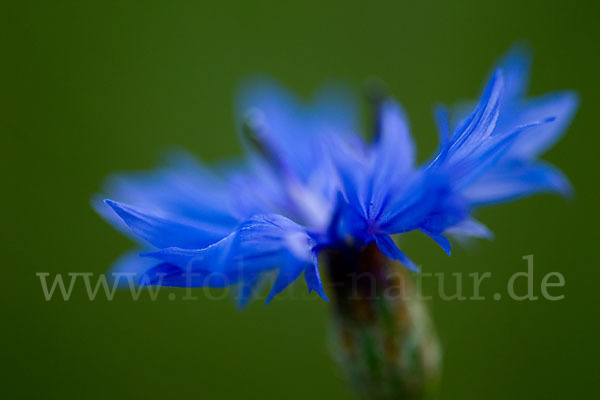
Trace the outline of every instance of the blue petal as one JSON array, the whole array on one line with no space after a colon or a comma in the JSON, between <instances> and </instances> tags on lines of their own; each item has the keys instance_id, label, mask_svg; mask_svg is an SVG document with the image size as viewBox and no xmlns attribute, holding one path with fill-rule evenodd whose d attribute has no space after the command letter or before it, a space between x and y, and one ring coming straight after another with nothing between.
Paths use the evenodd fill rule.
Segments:
<instances>
[{"instance_id":1,"label":"blue petal","mask_svg":"<svg viewBox=\"0 0 600 400\"><path fill-rule=\"evenodd\" d=\"M522 97L526 94L529 86L529 80L532 58L530 49L525 45L521 44L512 47L501 59L497 67L503 71L505 83L505 90L504 95L506 100L510 100Z\"/></svg>"},{"instance_id":2,"label":"blue petal","mask_svg":"<svg viewBox=\"0 0 600 400\"><path fill-rule=\"evenodd\" d=\"M498 123L498 132L506 132L517 126L529 124L535 121L541 121L550 118L554 119L551 123L530 129L520 137L511 151L510 157L525 160L537 157L548 149L562 136L572 120L579 103L578 96L572 92L561 92L547 95L530 100L508 104L506 110Z\"/></svg>"},{"instance_id":3,"label":"blue petal","mask_svg":"<svg viewBox=\"0 0 600 400\"><path fill-rule=\"evenodd\" d=\"M468 187L463 193L464 197L475 206L489 205L507 201L531 195L537 193L555 193L569 197L572 193L572 188L567 179L560 171L548 164L543 163L523 164L514 162L494 169L482 176L473 184Z\"/></svg>"},{"instance_id":4,"label":"blue petal","mask_svg":"<svg viewBox=\"0 0 600 400\"><path fill-rule=\"evenodd\" d=\"M376 235L375 238L376 243L380 251L389 258L391 259L400 261L404 266L414 272L418 272L418 267L407 257L404 254L396 245L392 239L387 235Z\"/></svg>"},{"instance_id":5,"label":"blue petal","mask_svg":"<svg viewBox=\"0 0 600 400\"><path fill-rule=\"evenodd\" d=\"M321 132L329 134L333 133L342 135L357 132L359 127L360 103L355 93L343 85L339 84L328 84L320 88L315 94L311 110L311 124L313 132L317 134Z\"/></svg>"},{"instance_id":6,"label":"blue petal","mask_svg":"<svg viewBox=\"0 0 600 400\"><path fill-rule=\"evenodd\" d=\"M492 77L478 105L470 116L458 125L453 134L453 136L447 150L447 157L452 160L462 159L468 156L477 150L482 141L489 137L495 128L499 113L500 101L502 97L503 89L503 78L502 73L499 69Z\"/></svg>"},{"instance_id":7,"label":"blue petal","mask_svg":"<svg viewBox=\"0 0 600 400\"><path fill-rule=\"evenodd\" d=\"M531 65L531 52L527 45L519 44L512 47L499 61L494 68L491 75L495 74L498 70L502 70L504 83L503 95L501 101L501 106L500 117L504 114L505 105L512 103L521 98L525 95L529 85L529 77ZM465 118L471 113L474 103L470 101L462 101L452 107L449 120L451 127L455 127Z\"/></svg>"},{"instance_id":8,"label":"blue petal","mask_svg":"<svg viewBox=\"0 0 600 400\"><path fill-rule=\"evenodd\" d=\"M274 82L266 80L257 80L248 84L242 89L238 98L237 112L239 126L249 110L260 110L264 118L264 130L261 134L260 140L264 141L274 157L284 162L295 176L304 181L308 178L315 164L319 163L321 156L320 140L323 135L337 136L356 131L357 108L352 96L345 91L336 87L324 88L317 95L312 104L304 104Z\"/></svg>"},{"instance_id":9,"label":"blue petal","mask_svg":"<svg viewBox=\"0 0 600 400\"><path fill-rule=\"evenodd\" d=\"M381 117L381 132L373 146L370 165L371 173L369 177L370 183L368 191L365 197L369 204L364 206L367 210L367 218L371 218L377 215L395 190L404 184L409 174L413 172L415 161L415 152L413 140L410 134L406 117L403 111L398 104L391 100L385 100L380 107Z\"/></svg>"},{"instance_id":10,"label":"blue petal","mask_svg":"<svg viewBox=\"0 0 600 400\"><path fill-rule=\"evenodd\" d=\"M137 242L143 246L147 246L147 242L134 233L120 217L114 211L105 201L106 200L99 195L94 195L91 200L91 206L103 219L123 234L127 236L132 240Z\"/></svg>"},{"instance_id":11,"label":"blue petal","mask_svg":"<svg viewBox=\"0 0 600 400\"><path fill-rule=\"evenodd\" d=\"M290 209L289 199L286 196L284 182L282 182L282 176L264 163L252 160L245 165L246 170L239 170L231 171L228 177L228 191L229 201L233 213L240 221L248 218L253 215L269 213L279 209Z\"/></svg>"},{"instance_id":12,"label":"blue petal","mask_svg":"<svg viewBox=\"0 0 600 400\"><path fill-rule=\"evenodd\" d=\"M233 246L234 246L237 232L234 232L219 241L204 248L198 249L190 249L174 247L169 247L149 252L143 253L142 257L150 257L156 259L178 266L180 269L193 272L198 271L215 271L220 272L226 270L226 266L232 262L231 258Z\"/></svg>"},{"instance_id":13,"label":"blue petal","mask_svg":"<svg viewBox=\"0 0 600 400\"><path fill-rule=\"evenodd\" d=\"M514 128L514 130L508 134L487 139L485 144L480 144L478 152L465 159L456 162L451 168L456 190L460 190L469 185L488 170L498 165L503 165L510 156L510 151L515 145L521 134L525 133L526 131L551 122L549 118L548 120L532 122L531 124Z\"/></svg>"},{"instance_id":14,"label":"blue petal","mask_svg":"<svg viewBox=\"0 0 600 400\"><path fill-rule=\"evenodd\" d=\"M420 225L419 228L431 234L439 234L445 231L448 227L453 226L468 217L470 210L469 204L459 195L449 195L444 198L442 198L434 209Z\"/></svg>"},{"instance_id":15,"label":"blue petal","mask_svg":"<svg viewBox=\"0 0 600 400\"><path fill-rule=\"evenodd\" d=\"M123 173L115 174L108 178L104 186L106 196L122 203L133 204L146 210L171 214L205 223L210 223L216 226L231 230L237 223L230 213L227 189L226 185L223 181L190 155L182 151L178 151L168 154L166 166L149 172Z\"/></svg>"},{"instance_id":16,"label":"blue petal","mask_svg":"<svg viewBox=\"0 0 600 400\"><path fill-rule=\"evenodd\" d=\"M446 146L450 139L450 130L449 115L448 111L446 107L442 105L439 105L435 107L434 113L439 135L440 141L440 147Z\"/></svg>"},{"instance_id":17,"label":"blue petal","mask_svg":"<svg viewBox=\"0 0 600 400\"><path fill-rule=\"evenodd\" d=\"M440 234L436 234L425 231L423 232L433 239L440 246L449 257L451 254L451 245L447 238Z\"/></svg>"},{"instance_id":18,"label":"blue petal","mask_svg":"<svg viewBox=\"0 0 600 400\"><path fill-rule=\"evenodd\" d=\"M238 296L238 308L242 309L246 308L250 301L253 297L255 293L257 287L260 281L261 275L257 273L250 276L247 280L243 281L240 285Z\"/></svg>"},{"instance_id":19,"label":"blue petal","mask_svg":"<svg viewBox=\"0 0 600 400\"><path fill-rule=\"evenodd\" d=\"M201 227L195 222L181 220L175 217L165 218L157 216L137 208L123 204L110 200L105 200L106 204L112 208L134 233L152 245L160 248L174 246L184 248L198 248L204 247L219 240L223 235L210 226Z\"/></svg>"},{"instance_id":20,"label":"blue petal","mask_svg":"<svg viewBox=\"0 0 600 400\"><path fill-rule=\"evenodd\" d=\"M368 224L364 215L358 210L356 206L347 202L343 198L339 198L332 219L331 224L327 233L328 237L320 240L320 242L327 244L335 243L339 241L345 241L349 238L359 239L364 239L366 236L366 232Z\"/></svg>"},{"instance_id":21,"label":"blue petal","mask_svg":"<svg viewBox=\"0 0 600 400\"><path fill-rule=\"evenodd\" d=\"M444 233L446 233L456 237L469 237L484 238L490 240L493 238L493 233L484 225L477 221L473 219L466 219L445 230Z\"/></svg>"},{"instance_id":22,"label":"blue petal","mask_svg":"<svg viewBox=\"0 0 600 400\"><path fill-rule=\"evenodd\" d=\"M310 294L314 289L320 297L326 301L329 301L324 291L319 271L318 265L315 260L315 264L308 266L304 271L305 280Z\"/></svg>"},{"instance_id":23,"label":"blue petal","mask_svg":"<svg viewBox=\"0 0 600 400\"><path fill-rule=\"evenodd\" d=\"M277 274L277 276L267 297L264 304L269 304L276 295L280 293L298 278L304 269L302 264L295 262L289 262L284 268L280 268Z\"/></svg>"},{"instance_id":24,"label":"blue petal","mask_svg":"<svg viewBox=\"0 0 600 400\"><path fill-rule=\"evenodd\" d=\"M378 217L378 226L381 231L391 234L407 232L419 228L430 215L436 211L446 198L450 195L448 182L445 176L434 174L434 171L421 172L395 199L389 201Z\"/></svg>"},{"instance_id":25,"label":"blue petal","mask_svg":"<svg viewBox=\"0 0 600 400\"><path fill-rule=\"evenodd\" d=\"M153 285L171 287L200 287L223 288L235 285L241 280L247 278L236 271L235 272L191 271L187 271L177 266L167 263L161 263L143 274L139 284L144 286Z\"/></svg>"},{"instance_id":26,"label":"blue petal","mask_svg":"<svg viewBox=\"0 0 600 400\"><path fill-rule=\"evenodd\" d=\"M220 241L205 248L195 249L167 248L144 254L145 256L154 258L176 266L182 270L194 273L201 272L223 273L227 276L237 276L236 281L240 280L245 281L251 279L258 273L277 269L279 272L269 299L298 277L305 268L316 264L316 257L313 251L315 244L303 227L282 216L276 215L257 215L242 223L239 228Z\"/></svg>"},{"instance_id":27,"label":"blue petal","mask_svg":"<svg viewBox=\"0 0 600 400\"><path fill-rule=\"evenodd\" d=\"M334 163L336 167L338 185L345 198L346 202L355 209L359 215L366 218L368 213L368 193L371 182L370 169L369 161L365 155L359 153L355 153L341 144L337 150L331 154Z\"/></svg>"},{"instance_id":28,"label":"blue petal","mask_svg":"<svg viewBox=\"0 0 600 400\"><path fill-rule=\"evenodd\" d=\"M394 166L394 174L403 175L410 171L414 168L415 160L415 149L404 110L395 102L391 100L385 100L381 106L381 133L375 145L375 160L379 169L390 169Z\"/></svg>"},{"instance_id":29,"label":"blue petal","mask_svg":"<svg viewBox=\"0 0 600 400\"><path fill-rule=\"evenodd\" d=\"M111 280L118 279L118 288L125 288L132 283L137 283L141 281L144 274L159 263L155 260L139 256L141 252L140 250L135 250L126 253L116 260L110 270Z\"/></svg>"}]
</instances>

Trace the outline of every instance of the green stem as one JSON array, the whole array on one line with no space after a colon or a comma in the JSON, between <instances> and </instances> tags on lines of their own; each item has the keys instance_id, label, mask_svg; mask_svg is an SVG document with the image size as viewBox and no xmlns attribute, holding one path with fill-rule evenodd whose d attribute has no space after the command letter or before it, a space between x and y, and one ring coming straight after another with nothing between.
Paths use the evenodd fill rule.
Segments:
<instances>
[{"instance_id":1,"label":"green stem","mask_svg":"<svg viewBox=\"0 0 600 400\"><path fill-rule=\"evenodd\" d=\"M371 244L360 249L330 252L326 255L330 281L334 295L332 301L332 344L335 356L353 388L361 398L372 400L411 399L423 399L431 397L437 384L440 361L439 344L424 303L417 296L412 279L405 268L391 261L381 254L375 245Z\"/></svg>"}]
</instances>

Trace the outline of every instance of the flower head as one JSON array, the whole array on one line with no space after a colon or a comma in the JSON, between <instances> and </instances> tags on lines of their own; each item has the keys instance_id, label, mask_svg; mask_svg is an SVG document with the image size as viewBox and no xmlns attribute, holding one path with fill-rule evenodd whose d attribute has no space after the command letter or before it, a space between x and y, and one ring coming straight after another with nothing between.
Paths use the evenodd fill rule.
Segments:
<instances>
[{"instance_id":1,"label":"flower head","mask_svg":"<svg viewBox=\"0 0 600 400\"><path fill-rule=\"evenodd\" d=\"M318 253L324 249L358 248L374 242L382 253L416 271L416 266L398 247L390 236L416 230L426 233L450 255L448 235L490 237L488 229L470 216L475 208L541 192L570 193L569 183L559 171L536 158L563 134L577 107L577 96L570 92L556 93L534 99L525 98L530 57L520 48L508 53L493 73L478 103L466 111L465 106L449 112L440 106L436 113L440 134L440 147L428 162L418 165L407 119L400 105L389 97L377 102L376 135L371 144L358 135L357 106L352 95L338 88L326 88L317 93L312 102L304 104L271 82L256 83L243 89L237 109L241 137L248 151L244 161L211 170L189 156L180 153L169 158L166 167L147 173L116 176L108 180L107 193L115 200L93 201L101 216L141 244L140 256L127 255L114 266L117 272L134 272L146 276L145 283L173 286L241 286L240 303L245 304L266 271L277 272L268 301L303 274L308 288L326 299L319 272Z\"/></svg>"}]
</instances>

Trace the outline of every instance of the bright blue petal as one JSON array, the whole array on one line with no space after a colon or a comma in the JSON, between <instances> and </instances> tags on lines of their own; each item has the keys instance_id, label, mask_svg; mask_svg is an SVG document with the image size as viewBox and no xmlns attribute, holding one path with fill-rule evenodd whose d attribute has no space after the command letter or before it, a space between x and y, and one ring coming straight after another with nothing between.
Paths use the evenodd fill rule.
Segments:
<instances>
[{"instance_id":1,"label":"bright blue petal","mask_svg":"<svg viewBox=\"0 0 600 400\"><path fill-rule=\"evenodd\" d=\"M142 276L139 284L144 286L151 285L174 287L200 287L223 288L235 285L241 280L245 279L244 275L240 274L236 271L230 272L195 271L195 272L188 271L172 264L162 263L145 272Z\"/></svg>"},{"instance_id":2,"label":"bright blue petal","mask_svg":"<svg viewBox=\"0 0 600 400\"><path fill-rule=\"evenodd\" d=\"M510 157L525 160L535 158L551 147L564 133L571 122L578 106L579 102L578 96L572 92L562 92L543 96L533 99L510 104L506 106L506 110L498 123L498 132L502 133L510 130L517 126L522 126L536 121L540 121L552 118L553 122L530 129L520 137L511 151Z\"/></svg>"},{"instance_id":3,"label":"bright blue petal","mask_svg":"<svg viewBox=\"0 0 600 400\"><path fill-rule=\"evenodd\" d=\"M466 189L463 194L470 203L476 206L488 205L507 201L531 195L537 193L554 193L566 196L572 195L572 188L566 177L558 170L550 165L541 162L534 164L521 164L516 162L491 170Z\"/></svg>"},{"instance_id":4,"label":"bright blue petal","mask_svg":"<svg viewBox=\"0 0 600 400\"><path fill-rule=\"evenodd\" d=\"M255 295L256 289L260 282L261 274L257 273L252 275L240 284L238 295L238 308L242 309L246 308L250 301Z\"/></svg>"},{"instance_id":5,"label":"bright blue petal","mask_svg":"<svg viewBox=\"0 0 600 400\"><path fill-rule=\"evenodd\" d=\"M493 233L484 225L477 221L473 219L466 219L462 221L445 230L444 232L451 235L455 237L469 237L484 238L489 240L493 239Z\"/></svg>"},{"instance_id":6,"label":"bright blue petal","mask_svg":"<svg viewBox=\"0 0 600 400\"><path fill-rule=\"evenodd\" d=\"M379 169L390 169L394 166L394 174L403 175L409 172L414 168L415 160L415 149L404 110L395 102L391 100L385 100L381 106L381 132L374 146L376 164Z\"/></svg>"},{"instance_id":7,"label":"bright blue petal","mask_svg":"<svg viewBox=\"0 0 600 400\"><path fill-rule=\"evenodd\" d=\"M458 125L454 132L450 143L447 150L447 156L449 160L459 160L469 156L478 149L481 143L491 135L494 130L499 113L499 109L504 86L502 73L499 69L493 76L487 86L478 105L470 116Z\"/></svg>"},{"instance_id":8,"label":"bright blue petal","mask_svg":"<svg viewBox=\"0 0 600 400\"><path fill-rule=\"evenodd\" d=\"M159 263L155 260L146 258L140 256L141 250L138 249L124 254L118 259L113 264L110 271L110 276L112 281L118 278L118 288L127 288L132 283L139 283L146 272L150 270Z\"/></svg>"},{"instance_id":9,"label":"bright blue petal","mask_svg":"<svg viewBox=\"0 0 600 400\"><path fill-rule=\"evenodd\" d=\"M370 183L365 198L368 203L363 206L367 211L367 218L373 218L379 213L394 191L404 184L414 170L415 158L414 144L410 134L407 119L404 112L398 104L391 100L385 100L380 107L381 132L373 145L370 163Z\"/></svg>"},{"instance_id":10,"label":"bright blue petal","mask_svg":"<svg viewBox=\"0 0 600 400\"><path fill-rule=\"evenodd\" d=\"M532 58L530 49L526 46L521 44L513 47L504 55L498 64L497 68L503 71L505 86L504 96L507 101L518 98L523 97L527 92L529 85L531 64Z\"/></svg>"},{"instance_id":11,"label":"bright blue petal","mask_svg":"<svg viewBox=\"0 0 600 400\"><path fill-rule=\"evenodd\" d=\"M259 138L274 158L284 163L293 175L303 181L309 178L310 173L322 157L321 138L326 135L331 136L342 136L356 131L358 110L354 97L338 87L323 88L312 103L304 104L274 82L266 80L258 80L248 84L242 89L238 98L237 112L239 127L249 111L257 110L262 114L263 127Z\"/></svg>"},{"instance_id":12,"label":"bright blue petal","mask_svg":"<svg viewBox=\"0 0 600 400\"><path fill-rule=\"evenodd\" d=\"M495 136L486 140L486 143L479 144L479 151L464 159L456 162L451 167L451 172L456 190L461 190L469 185L488 170L499 165L503 165L509 156L510 152L522 134L531 129L552 122L549 120L537 121L528 125L516 127L514 131L502 136Z\"/></svg>"},{"instance_id":13,"label":"bright blue petal","mask_svg":"<svg viewBox=\"0 0 600 400\"><path fill-rule=\"evenodd\" d=\"M329 134L344 135L357 132L360 125L360 103L355 93L343 85L339 84L329 84L320 88L314 96L312 106L310 109L310 118L312 130L316 135Z\"/></svg>"},{"instance_id":14,"label":"bright blue petal","mask_svg":"<svg viewBox=\"0 0 600 400\"><path fill-rule=\"evenodd\" d=\"M237 108L239 127L245 117L244 137L252 147L247 162L228 165L226 173L214 174L187 156L180 155L165 167L148 173L120 175L110 180L107 192L116 200L93 204L100 214L118 229L143 242L150 251L142 258L129 254L117 263L114 270L141 274L140 285L225 287L238 284L240 308L246 305L266 275L276 274L267 302L303 274L310 293L313 289L326 300L317 260L317 252L329 248L352 251L375 241L382 253L416 271L416 266L398 248L389 235L416 230L424 231L449 254L451 246L445 235L491 237L489 230L471 218L473 207L501 202L539 192L570 193L571 188L566 178L554 167L538 162L537 157L561 137L573 116L579 100L572 92L556 93L531 100L525 98L529 78L530 58L525 50L516 48L506 55L488 82L478 103L470 106L470 112L448 112L438 106L436 117L440 134L440 146L432 161L415 168L415 152L406 117L401 107L390 99L379 100L375 141L367 144L357 132L359 113L352 96L337 89L326 89L316 94L310 102L303 102L269 81L246 87L241 94Z\"/></svg>"},{"instance_id":15,"label":"bright blue petal","mask_svg":"<svg viewBox=\"0 0 600 400\"><path fill-rule=\"evenodd\" d=\"M166 166L149 172L125 173L114 174L108 178L104 186L104 192L106 196L122 203L131 204L151 212L172 214L189 219L212 224L217 227L221 226L230 231L237 223L236 219L231 215L227 190L227 185L215 174L209 171L199 162L190 155L181 151L169 153Z\"/></svg>"},{"instance_id":16,"label":"bright blue petal","mask_svg":"<svg viewBox=\"0 0 600 400\"><path fill-rule=\"evenodd\" d=\"M117 230L142 246L147 246L147 242L133 232L121 218L114 211L105 201L105 199L99 195L94 195L91 200L91 206L102 218Z\"/></svg>"},{"instance_id":17,"label":"bright blue petal","mask_svg":"<svg viewBox=\"0 0 600 400\"><path fill-rule=\"evenodd\" d=\"M110 206L114 211L127 225L134 233L152 245L160 248L173 246L184 248L201 248L217 241L222 237L222 233L211 226L199 226L196 222L181 220L175 217L165 218L140 209L110 200L105 200L106 204Z\"/></svg>"},{"instance_id":18,"label":"bright blue petal","mask_svg":"<svg viewBox=\"0 0 600 400\"><path fill-rule=\"evenodd\" d=\"M144 254L147 257L151 257L176 266L182 270L193 273L200 272L222 273L229 277L237 275L236 281L252 279L257 273L278 269L278 275L272 291L273 296L298 277L304 269L312 265L316 265L316 257L313 250L316 244L302 227L282 216L276 215L257 215L246 221L235 231L220 241L205 248L195 249L167 248Z\"/></svg>"},{"instance_id":19,"label":"bright blue petal","mask_svg":"<svg viewBox=\"0 0 600 400\"><path fill-rule=\"evenodd\" d=\"M442 105L439 105L435 108L434 113L439 135L440 143L440 147L446 146L450 139L450 130L449 115L448 111L446 107Z\"/></svg>"}]
</instances>

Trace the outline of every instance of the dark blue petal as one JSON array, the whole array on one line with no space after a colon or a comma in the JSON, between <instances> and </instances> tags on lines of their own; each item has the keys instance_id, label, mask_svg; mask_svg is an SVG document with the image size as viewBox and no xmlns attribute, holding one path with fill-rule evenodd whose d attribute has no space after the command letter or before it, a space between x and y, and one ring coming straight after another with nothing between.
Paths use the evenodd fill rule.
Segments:
<instances>
[{"instance_id":1,"label":"dark blue petal","mask_svg":"<svg viewBox=\"0 0 600 400\"><path fill-rule=\"evenodd\" d=\"M449 257L451 254L451 245L447 238L440 234L436 234L425 231L423 232L433 239L440 246Z\"/></svg>"},{"instance_id":2,"label":"dark blue petal","mask_svg":"<svg viewBox=\"0 0 600 400\"><path fill-rule=\"evenodd\" d=\"M265 304L269 304L276 295L280 293L298 278L304 269L303 265L299 263L291 261L292 262L288 262L285 268L280 268L270 291L265 301Z\"/></svg>"},{"instance_id":3,"label":"dark blue petal","mask_svg":"<svg viewBox=\"0 0 600 400\"><path fill-rule=\"evenodd\" d=\"M450 194L450 190L447 179L442 175L438 175L430 170L419 174L397 197L390 201L378 217L377 223L380 230L389 234L401 233L410 231L419 228L430 215L435 212Z\"/></svg>"},{"instance_id":4,"label":"dark blue petal","mask_svg":"<svg viewBox=\"0 0 600 400\"><path fill-rule=\"evenodd\" d=\"M366 156L360 153L353 152L345 146L340 144L337 151L333 152L331 156L336 167L337 173L338 186L343 194L347 203L356 210L359 215L366 218L368 213L368 202L369 188L371 184L370 167L369 161Z\"/></svg>"},{"instance_id":5,"label":"dark blue petal","mask_svg":"<svg viewBox=\"0 0 600 400\"><path fill-rule=\"evenodd\" d=\"M304 271L305 280L310 294L314 289L320 297L326 301L329 301L324 291L321 279L317 262L316 263L316 259L314 264L307 267Z\"/></svg>"},{"instance_id":6,"label":"dark blue petal","mask_svg":"<svg viewBox=\"0 0 600 400\"><path fill-rule=\"evenodd\" d=\"M357 208L357 207L345 201L345 199L338 199L336 206L336 210L327 233L330 239L326 240L321 240L321 242L326 242L330 244L346 241L350 238L353 239L361 240L365 238L367 234L368 223L364 215Z\"/></svg>"},{"instance_id":7,"label":"dark blue petal","mask_svg":"<svg viewBox=\"0 0 600 400\"><path fill-rule=\"evenodd\" d=\"M441 199L437 205L421 223L419 228L431 234L438 234L442 233L450 227L455 225L468 217L470 210L469 204L460 195L449 195L442 199Z\"/></svg>"},{"instance_id":8,"label":"dark blue petal","mask_svg":"<svg viewBox=\"0 0 600 400\"><path fill-rule=\"evenodd\" d=\"M380 251L389 258L391 259L400 261L404 266L414 272L418 272L418 267L407 257L404 254L396 245L392 239L387 235L376 235L375 238L376 243Z\"/></svg>"}]
</instances>

